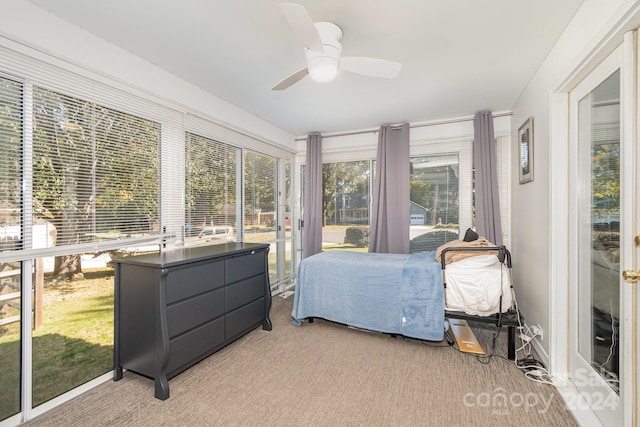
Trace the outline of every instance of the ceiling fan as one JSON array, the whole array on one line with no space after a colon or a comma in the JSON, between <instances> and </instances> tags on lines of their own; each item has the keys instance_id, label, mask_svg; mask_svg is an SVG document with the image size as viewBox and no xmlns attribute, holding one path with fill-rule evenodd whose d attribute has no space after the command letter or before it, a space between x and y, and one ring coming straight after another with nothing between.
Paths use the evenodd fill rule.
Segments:
<instances>
[{"instance_id":1,"label":"ceiling fan","mask_svg":"<svg viewBox=\"0 0 640 427\"><path fill-rule=\"evenodd\" d=\"M283 90L298 82L308 74L315 82L327 82L333 80L337 74L338 69L366 76L387 79L394 79L400 71L401 64L391 61L367 57L341 57L342 47L340 43L343 33L339 26L330 22L320 22L314 23L307 11L302 5L294 3L280 3L280 8L286 20L303 43L307 65L306 67L290 75L274 86L271 90Z\"/></svg>"}]
</instances>

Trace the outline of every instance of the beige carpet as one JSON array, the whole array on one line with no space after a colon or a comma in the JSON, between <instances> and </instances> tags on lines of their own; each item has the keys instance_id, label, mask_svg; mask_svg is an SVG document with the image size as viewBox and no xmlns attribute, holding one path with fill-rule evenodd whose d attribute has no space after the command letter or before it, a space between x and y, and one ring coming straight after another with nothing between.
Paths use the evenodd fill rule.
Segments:
<instances>
[{"instance_id":1,"label":"beige carpet","mask_svg":"<svg viewBox=\"0 0 640 427\"><path fill-rule=\"evenodd\" d=\"M27 423L34 426L364 426L505 426L509 425L544 426L572 426L576 424L554 387L529 381L511 362L495 356L486 364L443 343L427 345L423 342L356 330L321 320L298 327L289 324L293 298L285 299L275 296L271 313L274 329L269 332L257 329L169 381L171 397L164 402L153 398L153 381L127 371L120 382L109 382ZM490 348L493 331L482 327L473 327L484 349ZM506 357L506 329L498 337L496 354Z\"/></svg>"}]
</instances>

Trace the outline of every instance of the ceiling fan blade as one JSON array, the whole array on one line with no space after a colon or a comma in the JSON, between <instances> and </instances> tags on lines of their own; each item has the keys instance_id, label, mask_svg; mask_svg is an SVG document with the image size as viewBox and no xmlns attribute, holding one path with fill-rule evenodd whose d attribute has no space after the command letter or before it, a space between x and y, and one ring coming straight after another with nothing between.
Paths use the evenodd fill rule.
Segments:
<instances>
[{"instance_id":1,"label":"ceiling fan blade","mask_svg":"<svg viewBox=\"0 0 640 427\"><path fill-rule=\"evenodd\" d=\"M364 57L342 57L340 60L340 69L354 73L371 77L390 79L396 78L401 69L401 64L396 62L374 58Z\"/></svg>"},{"instance_id":2,"label":"ceiling fan blade","mask_svg":"<svg viewBox=\"0 0 640 427\"><path fill-rule=\"evenodd\" d=\"M305 47L313 51L322 52L323 48L322 42L319 34L311 17L302 5L294 3L281 3L279 6L285 18L294 31L302 41Z\"/></svg>"},{"instance_id":3,"label":"ceiling fan blade","mask_svg":"<svg viewBox=\"0 0 640 427\"><path fill-rule=\"evenodd\" d=\"M287 77L280 82L271 89L274 90L282 90L286 89L299 81L306 76L308 72L307 68L303 68Z\"/></svg>"}]
</instances>

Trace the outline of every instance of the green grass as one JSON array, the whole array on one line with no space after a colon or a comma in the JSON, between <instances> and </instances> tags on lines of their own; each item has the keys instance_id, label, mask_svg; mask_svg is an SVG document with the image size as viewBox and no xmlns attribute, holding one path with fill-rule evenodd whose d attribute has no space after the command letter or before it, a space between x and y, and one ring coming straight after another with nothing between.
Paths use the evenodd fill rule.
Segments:
<instances>
[{"instance_id":1,"label":"green grass","mask_svg":"<svg viewBox=\"0 0 640 427\"><path fill-rule=\"evenodd\" d=\"M368 247L364 247L358 248L351 244L333 244L329 245L325 245L322 247L323 251L340 250L347 250L359 252L368 252Z\"/></svg>"},{"instance_id":2,"label":"green grass","mask_svg":"<svg viewBox=\"0 0 640 427\"><path fill-rule=\"evenodd\" d=\"M85 271L85 279L77 281L54 281L50 277L45 278L44 294L43 323L42 327L33 331L33 403L34 407L101 375L113 369L113 270L108 268ZM19 364L20 356L18 323L0 331L0 365L3 373L0 377L0 420L19 412Z\"/></svg>"}]
</instances>

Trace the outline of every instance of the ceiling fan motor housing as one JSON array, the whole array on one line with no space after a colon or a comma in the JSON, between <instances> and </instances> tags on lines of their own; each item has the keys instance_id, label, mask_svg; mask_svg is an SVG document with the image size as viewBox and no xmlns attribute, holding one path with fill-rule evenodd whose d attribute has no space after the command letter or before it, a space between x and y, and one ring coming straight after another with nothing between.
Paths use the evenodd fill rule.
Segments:
<instances>
[{"instance_id":1,"label":"ceiling fan motor housing","mask_svg":"<svg viewBox=\"0 0 640 427\"><path fill-rule=\"evenodd\" d=\"M305 47L305 51L309 75L315 82L327 82L333 80L336 76L339 65L339 61L342 51L342 47L339 41L342 37L342 30L335 24L328 22L319 22L314 24L318 31L323 47L323 52L313 51Z\"/></svg>"}]
</instances>

